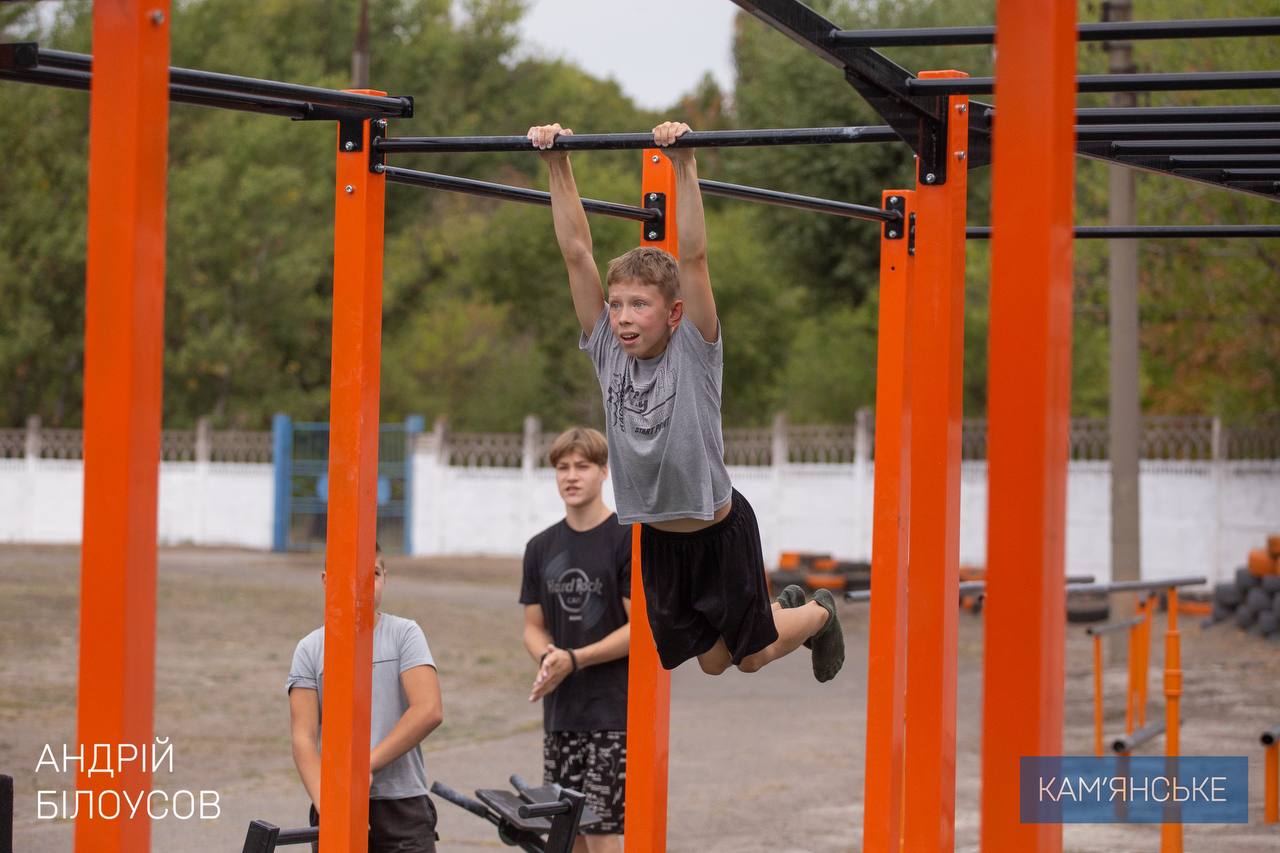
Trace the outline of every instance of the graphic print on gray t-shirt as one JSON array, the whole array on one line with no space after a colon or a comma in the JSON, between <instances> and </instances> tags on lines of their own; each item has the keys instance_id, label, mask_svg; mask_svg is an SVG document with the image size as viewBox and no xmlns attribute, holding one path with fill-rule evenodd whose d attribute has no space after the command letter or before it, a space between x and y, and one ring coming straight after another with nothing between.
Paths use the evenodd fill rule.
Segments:
<instances>
[{"instance_id":1,"label":"graphic print on gray t-shirt","mask_svg":"<svg viewBox=\"0 0 1280 853\"><path fill-rule=\"evenodd\" d=\"M722 336L709 343L687 318L675 327L664 353L652 359L639 359L626 353L609 326L609 310L606 304L590 334L581 336L579 346L592 357L603 396L614 494L621 523L664 521L679 518L709 520L731 499L732 485L724 464L720 409L723 362Z\"/></svg>"},{"instance_id":2,"label":"graphic print on gray t-shirt","mask_svg":"<svg viewBox=\"0 0 1280 853\"><path fill-rule=\"evenodd\" d=\"M632 423L630 432L638 436L652 436L669 425L676 395L677 376L674 371L667 369L665 353L653 359L636 359L623 362L620 369L613 372L607 386L605 402L609 426L625 431L628 420Z\"/></svg>"}]
</instances>

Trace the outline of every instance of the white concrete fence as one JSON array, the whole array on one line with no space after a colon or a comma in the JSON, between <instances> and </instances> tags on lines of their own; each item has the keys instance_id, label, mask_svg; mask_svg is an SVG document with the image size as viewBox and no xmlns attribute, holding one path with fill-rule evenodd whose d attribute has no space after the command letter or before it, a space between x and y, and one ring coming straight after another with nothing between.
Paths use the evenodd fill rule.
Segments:
<instances>
[{"instance_id":1,"label":"white concrete fence","mask_svg":"<svg viewBox=\"0 0 1280 853\"><path fill-rule=\"evenodd\" d=\"M1141 480L1143 578L1199 573L1223 580L1268 533L1280 532L1280 421L1229 428L1210 418L1147 419ZM863 412L854 425L831 427L794 426L779 417L771 428L726 430L726 454L734 484L757 509L767 562L785 550L828 551L843 559L870 559L874 453L870 413ZM419 437L413 455L412 531L415 553L423 555L520 555L528 538L562 516L552 471L545 466L545 450L553 436L529 418L522 433L449 433L442 423ZM214 433L205 424L193 431L166 431L160 471L159 535L162 543L270 548L273 528L273 474L270 433ZM78 430L42 430L35 420L24 430L0 430L0 542L78 542L81 528L82 478ZM1110 578L1109 478L1104 421L1074 421L1068 485L1067 569L1072 573ZM960 560L965 563L985 563L987 497L984 423L971 421L965 427L961 498Z\"/></svg>"},{"instance_id":2,"label":"white concrete fence","mask_svg":"<svg viewBox=\"0 0 1280 853\"><path fill-rule=\"evenodd\" d=\"M207 421L201 421L196 430L164 430L159 479L158 537L162 544L225 545L266 549L272 547L273 472L270 432L211 430ZM83 446L81 430L42 429L38 418L29 418L26 430L0 430L0 542L78 543L81 539L83 500Z\"/></svg>"}]
</instances>

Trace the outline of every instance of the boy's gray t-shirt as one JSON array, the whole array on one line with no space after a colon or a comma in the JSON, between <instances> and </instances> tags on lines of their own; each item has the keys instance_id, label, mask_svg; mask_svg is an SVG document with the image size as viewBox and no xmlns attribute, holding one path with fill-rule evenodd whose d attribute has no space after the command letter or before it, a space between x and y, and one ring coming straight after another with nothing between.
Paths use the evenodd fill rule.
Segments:
<instances>
[{"instance_id":1,"label":"boy's gray t-shirt","mask_svg":"<svg viewBox=\"0 0 1280 853\"><path fill-rule=\"evenodd\" d=\"M723 364L722 333L711 343L706 341L693 323L686 319L677 325L663 354L651 359L639 359L624 352L611 328L606 304L589 336L582 335L579 346L592 357L604 398L606 429L610 454L610 469L620 524L688 518L708 520L731 499L732 485L725 466L720 412Z\"/></svg>"},{"instance_id":2,"label":"boy's gray t-shirt","mask_svg":"<svg viewBox=\"0 0 1280 853\"><path fill-rule=\"evenodd\" d=\"M374 627L370 741L370 750L384 739L408 708L408 702L401 684L400 673L420 665L435 666L426 638L416 621L382 613ZM420 748L416 746L374 774L370 794L371 799L403 799L427 794L426 775ZM318 628L300 641L296 648L286 686L287 691L297 687L316 690L322 707L322 685L324 654L324 628Z\"/></svg>"}]
</instances>

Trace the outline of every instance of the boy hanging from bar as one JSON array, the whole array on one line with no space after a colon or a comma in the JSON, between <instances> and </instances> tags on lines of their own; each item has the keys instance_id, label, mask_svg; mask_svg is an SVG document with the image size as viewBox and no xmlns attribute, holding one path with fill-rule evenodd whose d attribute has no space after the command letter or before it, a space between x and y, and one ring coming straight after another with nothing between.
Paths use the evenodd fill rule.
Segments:
<instances>
[{"instance_id":1,"label":"boy hanging from bar","mask_svg":"<svg viewBox=\"0 0 1280 853\"><path fill-rule=\"evenodd\" d=\"M573 133L557 124L533 127L526 134L548 164L555 234L566 265L574 307L583 332L578 346L592 357L603 396L615 497L620 524L641 523L641 571L649 621L662 665L669 670L695 656L704 672L718 676L731 665L751 673L805 645L812 649L812 668L817 681L830 681L844 664L844 639L831 592L821 588L807 604L803 588L792 586L770 604L758 524L748 501L733 488L724 463L720 408L723 365L723 342L709 275L705 221L693 149L670 147L690 126L666 121L653 129L655 146L666 149L677 179L677 219L681 258L654 247L635 248L608 263L606 299L592 252L592 239L566 151L555 149L555 139Z\"/></svg>"}]
</instances>

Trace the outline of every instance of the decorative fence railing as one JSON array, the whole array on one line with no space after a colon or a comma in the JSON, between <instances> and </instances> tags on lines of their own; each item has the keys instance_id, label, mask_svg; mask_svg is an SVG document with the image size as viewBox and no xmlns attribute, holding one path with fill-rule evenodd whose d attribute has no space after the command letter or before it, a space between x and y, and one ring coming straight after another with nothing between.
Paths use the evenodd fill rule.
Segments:
<instances>
[{"instance_id":1,"label":"decorative fence railing","mask_svg":"<svg viewBox=\"0 0 1280 853\"><path fill-rule=\"evenodd\" d=\"M1256 458L1280 459L1280 417L1263 418L1258 421L1226 425L1221 420L1208 416L1149 416L1143 419L1140 452L1142 459L1180 461ZM1070 423L1069 458L1074 461L1105 460L1109 458L1109 425L1106 419L1073 418ZM986 420L971 419L964 422L962 443L964 459L985 459L987 455Z\"/></svg>"},{"instance_id":2,"label":"decorative fence railing","mask_svg":"<svg viewBox=\"0 0 1280 853\"><path fill-rule=\"evenodd\" d=\"M1223 436L1219 446L1223 447L1225 459L1280 459L1280 413L1258 418L1251 422L1233 425L1222 430Z\"/></svg>"},{"instance_id":3,"label":"decorative fence railing","mask_svg":"<svg viewBox=\"0 0 1280 853\"><path fill-rule=\"evenodd\" d=\"M768 467L783 459L789 464L847 464L874 458L873 415L863 409L851 425L793 425L779 415L770 427L737 427L724 429L725 459L729 465ZM1280 413L1229 423L1210 416L1152 416L1142 419L1141 455L1143 459L1176 461L1245 460L1280 460ZM558 433L543 430L537 418L529 417L522 432L452 432L441 419L432 431L419 434L417 451L432 454L449 466L476 468L535 468L547 466L546 454ZM213 430L202 420L194 430L164 430L160 455L165 462L272 463L273 452L271 431ZM83 441L80 429L43 429L38 418L31 418L26 429L0 429L0 459L76 460L83 457ZM1069 458L1074 461L1107 460L1109 444L1108 422L1104 419L1072 419L1070 426ZM987 456L986 420L968 419L962 426L962 455L965 460L984 460Z\"/></svg>"},{"instance_id":4,"label":"decorative fence railing","mask_svg":"<svg viewBox=\"0 0 1280 853\"><path fill-rule=\"evenodd\" d=\"M208 421L202 419L194 430L163 430L161 437L161 460L170 462L241 463L271 463L273 459L272 435L271 431L241 430L212 431ZM80 429L42 428L39 418L29 418L25 429L0 429L0 459L78 460L83 458L83 433Z\"/></svg>"}]
</instances>

